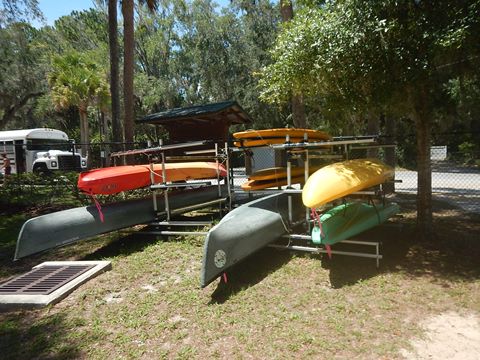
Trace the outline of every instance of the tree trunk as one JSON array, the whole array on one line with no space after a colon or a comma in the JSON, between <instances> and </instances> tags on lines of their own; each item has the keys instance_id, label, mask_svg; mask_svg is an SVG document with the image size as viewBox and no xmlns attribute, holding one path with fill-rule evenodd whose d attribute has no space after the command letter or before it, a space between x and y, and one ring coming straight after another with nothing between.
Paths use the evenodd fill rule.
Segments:
<instances>
[{"instance_id":1,"label":"tree trunk","mask_svg":"<svg viewBox=\"0 0 480 360\"><path fill-rule=\"evenodd\" d=\"M109 125L108 116L106 116L106 114L102 112L101 114L101 118L103 123L104 135L104 143L106 144L104 147L105 162L104 166L108 167L109 165L110 167L110 161L111 145L110 147L111 140L109 132L110 127Z\"/></svg>"},{"instance_id":2,"label":"tree trunk","mask_svg":"<svg viewBox=\"0 0 480 360\"><path fill-rule=\"evenodd\" d=\"M88 122L87 109L85 108L79 108L80 126L81 148L82 156L86 156L87 158L87 166L90 167L91 161L89 145L89 126Z\"/></svg>"},{"instance_id":3,"label":"tree trunk","mask_svg":"<svg viewBox=\"0 0 480 360\"><path fill-rule=\"evenodd\" d=\"M124 24L124 106L125 110L124 119L124 138L126 145L126 149L130 149L133 147L134 135L134 96L133 89L134 61L134 13L133 0L122 0L122 9ZM130 157L126 157L127 164L132 164L134 160Z\"/></svg>"},{"instance_id":4,"label":"tree trunk","mask_svg":"<svg viewBox=\"0 0 480 360\"><path fill-rule=\"evenodd\" d=\"M303 99L303 94L299 93L301 94L296 95L292 95L291 101L292 105L292 113L294 126L298 128L305 128L307 127L306 123L305 110Z\"/></svg>"},{"instance_id":5,"label":"tree trunk","mask_svg":"<svg viewBox=\"0 0 480 360\"><path fill-rule=\"evenodd\" d=\"M379 133L379 117L375 114L370 114L367 120L367 135L372 136L377 136ZM367 149L367 157L376 158L378 158L378 154L379 154L378 148L370 148L372 149Z\"/></svg>"},{"instance_id":6,"label":"tree trunk","mask_svg":"<svg viewBox=\"0 0 480 360\"><path fill-rule=\"evenodd\" d=\"M291 100L292 108L292 114L294 126L298 128L306 128L306 120L304 106L303 97L303 93L297 94L292 94ZM280 9L283 22L288 22L292 20L294 15L293 11L292 0L280 0Z\"/></svg>"},{"instance_id":7,"label":"tree trunk","mask_svg":"<svg viewBox=\"0 0 480 360\"><path fill-rule=\"evenodd\" d=\"M427 104L428 100L426 91L421 91L417 96L415 102L414 117L416 128L417 152L417 171L418 175L417 186L417 224L421 237L425 240L431 240L433 233L432 198L432 187L431 168L430 151L431 129L431 113Z\"/></svg>"},{"instance_id":8,"label":"tree trunk","mask_svg":"<svg viewBox=\"0 0 480 360\"><path fill-rule=\"evenodd\" d=\"M280 0L280 4L282 20L283 22L287 22L293 19L293 11L292 0Z\"/></svg>"},{"instance_id":9,"label":"tree trunk","mask_svg":"<svg viewBox=\"0 0 480 360\"><path fill-rule=\"evenodd\" d=\"M385 119L385 136L384 143L389 145L393 145L396 141L395 136L395 123L393 117L388 115L383 115ZM396 156L394 147L386 147L385 150L385 163L391 167L395 168L396 164ZM390 182L384 185L384 189L387 194L395 191L395 182Z\"/></svg>"},{"instance_id":10,"label":"tree trunk","mask_svg":"<svg viewBox=\"0 0 480 360\"><path fill-rule=\"evenodd\" d=\"M108 0L108 13L109 35L110 65L110 82L111 102L112 124L112 140L116 143L122 143L123 141L122 128L120 118L120 108L119 85L119 61L118 38L117 11L117 0ZM114 151L120 150L115 147Z\"/></svg>"}]
</instances>

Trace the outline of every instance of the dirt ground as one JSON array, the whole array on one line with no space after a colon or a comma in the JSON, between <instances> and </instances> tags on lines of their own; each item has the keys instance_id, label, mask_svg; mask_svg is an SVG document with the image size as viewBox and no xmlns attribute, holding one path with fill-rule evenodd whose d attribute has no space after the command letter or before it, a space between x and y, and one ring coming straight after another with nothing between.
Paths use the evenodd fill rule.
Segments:
<instances>
[{"instance_id":1,"label":"dirt ground","mask_svg":"<svg viewBox=\"0 0 480 360\"><path fill-rule=\"evenodd\" d=\"M448 203L435 203L435 236L430 242L418 241L415 230L415 196L401 196L390 200L400 202L402 213L392 221L392 226L379 227L368 233L365 239L381 242L383 258L378 270L372 260L338 256L330 260L321 256L265 249L242 262L229 273L229 283L214 282L204 289L198 289L204 238L154 239L132 235L91 240L12 263L15 240L3 245L0 258L0 279L18 274L45 260L111 260L113 269L83 285L58 304L45 309L0 313L0 352L5 359L55 358L76 359L135 358L202 359L206 358L275 359L309 358L320 359L480 359L480 216L470 216ZM13 240L19 230L5 222Z\"/></svg>"},{"instance_id":2,"label":"dirt ground","mask_svg":"<svg viewBox=\"0 0 480 360\"><path fill-rule=\"evenodd\" d=\"M410 350L403 349L399 352L407 360L420 359L441 359L464 360L475 360L480 359L480 312L467 312L459 310L457 311L449 311L429 316L418 324L423 332L420 336L411 338L409 342ZM469 222L459 209L452 205L452 201L442 201L438 199L434 202L435 214L435 239L448 243L453 247L457 241L462 244L467 239L474 240L475 244L473 249L478 249L479 238L474 234L480 234L480 217L473 215ZM404 209L414 209L413 204L414 199L408 196L403 195L399 197ZM405 218L414 217L414 211L405 212ZM459 253L458 262L462 261L461 253ZM480 257L478 262L480 266Z\"/></svg>"},{"instance_id":3,"label":"dirt ground","mask_svg":"<svg viewBox=\"0 0 480 360\"><path fill-rule=\"evenodd\" d=\"M480 317L476 314L471 313L461 314L454 312L448 312L430 317L421 323L421 327L425 332L421 338L415 338L411 340L412 351L402 349L401 354L407 359L444 359L467 360L476 360L480 358Z\"/></svg>"}]
</instances>

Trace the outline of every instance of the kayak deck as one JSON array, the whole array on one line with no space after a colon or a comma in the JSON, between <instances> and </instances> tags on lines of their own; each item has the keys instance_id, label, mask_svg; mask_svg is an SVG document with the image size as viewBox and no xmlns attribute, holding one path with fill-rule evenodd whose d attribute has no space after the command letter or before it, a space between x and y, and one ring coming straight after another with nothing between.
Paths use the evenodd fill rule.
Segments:
<instances>
[{"instance_id":1,"label":"kayak deck","mask_svg":"<svg viewBox=\"0 0 480 360\"><path fill-rule=\"evenodd\" d=\"M96 169L81 173L78 180L78 188L82 191L89 194L114 194L123 191L138 189L148 186L152 183L152 177L154 183L183 181L203 179L222 178L228 176L224 165L211 162L196 162L170 163L164 164L164 169L162 164L140 165L131 165L111 167ZM163 170L165 170L165 180L163 177Z\"/></svg>"}]
</instances>

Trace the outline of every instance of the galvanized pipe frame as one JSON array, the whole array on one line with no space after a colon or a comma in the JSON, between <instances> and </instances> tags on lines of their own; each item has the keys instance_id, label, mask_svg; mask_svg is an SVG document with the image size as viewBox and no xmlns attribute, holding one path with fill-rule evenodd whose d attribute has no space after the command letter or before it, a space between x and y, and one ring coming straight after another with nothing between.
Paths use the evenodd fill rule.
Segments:
<instances>
[{"instance_id":1,"label":"galvanized pipe frame","mask_svg":"<svg viewBox=\"0 0 480 360\"><path fill-rule=\"evenodd\" d=\"M184 231L179 231L159 230L151 230L147 231L142 231L136 232L143 235L151 235L172 236L184 235L190 236L205 236L209 233L208 232L204 232Z\"/></svg>"},{"instance_id":2,"label":"galvanized pipe frame","mask_svg":"<svg viewBox=\"0 0 480 360\"><path fill-rule=\"evenodd\" d=\"M160 152L164 152L168 150L179 149L184 148L193 147L205 145L211 142L207 141L193 141L195 142L190 142L175 144L164 145L160 142L160 146L151 148L130 150L117 152L115 152L110 154L111 157L124 156L133 155L148 154Z\"/></svg>"},{"instance_id":3,"label":"galvanized pipe frame","mask_svg":"<svg viewBox=\"0 0 480 360\"><path fill-rule=\"evenodd\" d=\"M320 142L309 142L293 143L277 144L269 145L275 149L284 149L288 150L293 148L298 149L295 151L299 152L299 149L303 149L318 148L334 146L341 145L363 144L376 142L376 137L367 137L363 139L345 140L322 141Z\"/></svg>"},{"instance_id":4,"label":"galvanized pipe frame","mask_svg":"<svg viewBox=\"0 0 480 360\"><path fill-rule=\"evenodd\" d=\"M345 139L322 142L308 142L308 134L304 133L304 143L290 143L290 138L287 134L285 144L279 144L269 145L274 149L282 149L288 152L298 155L304 154L305 180L306 182L309 176L309 164L310 158L322 158L322 155L311 155L310 151L317 149L333 146L343 146L344 150L344 156L348 161L349 155L349 145L358 144L368 144L376 142L378 138L369 136L358 139ZM372 258L376 259L376 266L379 267L379 260L383 258L379 251L379 242L375 242L350 240L343 240L341 243L369 246L375 246L375 254L368 253L356 252L333 250L329 253L339 255ZM287 156L287 188L282 190L274 189L265 189L253 191L253 192L276 193L281 192L289 194L300 194L302 190L292 189L291 178L291 162L292 156ZM293 245L283 245L271 244L270 247L300 251L305 251L315 253L328 253L327 250L316 247L309 247ZM290 240L294 239L311 240L311 235L290 234L283 236ZM293 208L291 198L289 195L288 204L288 209L289 223L293 228ZM357 191L351 195L374 196L378 195L382 192L374 191ZM311 231L309 208L305 207L305 221L308 226L308 231ZM360 148L364 149L369 148L386 147L381 145L367 146ZM323 154L324 157L332 157L338 155L328 154Z\"/></svg>"},{"instance_id":5,"label":"galvanized pipe frame","mask_svg":"<svg viewBox=\"0 0 480 360\"><path fill-rule=\"evenodd\" d=\"M218 199L214 201L201 204L197 204L192 207L188 207L171 211L169 202L168 189L176 187L182 187L193 186L200 183L180 184L167 184L166 180L160 184L155 184L153 174L151 174L151 186L154 210L157 215L164 214L167 221L171 221L171 215L177 214L179 210L184 213L186 209L191 209L193 210L208 206L212 204L220 204L226 201L225 199ZM193 142L169 145L163 146L161 141L159 147L151 149L151 152L161 152L162 178L166 179L166 170L165 166L166 160L165 151L167 150L191 147L199 146L207 144L207 141L196 141L198 142ZM217 167L217 178L218 194L219 198L222 196L220 180L219 163L220 156L217 143L214 144L214 149L207 149L185 152L190 154L213 153ZM158 205L156 197L158 189L159 190L163 191L165 212L161 213L158 212ZM230 188L227 184L228 197L231 199ZM229 183L228 179L229 177L228 164L227 166L227 183ZM225 156L228 162L228 152L226 152ZM152 171L153 173L153 165L150 164ZM227 150L227 144L225 144L226 148Z\"/></svg>"},{"instance_id":6,"label":"galvanized pipe frame","mask_svg":"<svg viewBox=\"0 0 480 360\"><path fill-rule=\"evenodd\" d=\"M354 144L369 144L377 141L377 138L373 136L367 136L360 138L335 140L331 141L312 142L308 142L308 133L304 133L304 141L300 143L290 143L290 136L288 133L285 137L285 144L274 144L268 146L274 149L284 149L287 153L287 185L286 189L269 189L253 190L250 192L263 193L276 193L280 192L288 194L288 221L291 225L293 222L293 206L290 194L297 194L303 192L300 190L292 188L291 177L291 170L292 166L291 161L295 155L304 155L305 181L307 181L309 175L309 161L310 157L309 150L317 149L339 145L344 147L346 156L348 159L348 146ZM310 232L309 215L309 209L305 207L305 219L309 225L309 230ZM375 192L364 192L356 192L355 195L375 195ZM330 156L333 154L325 154ZM322 155L318 155L319 159Z\"/></svg>"},{"instance_id":7,"label":"galvanized pipe frame","mask_svg":"<svg viewBox=\"0 0 480 360\"><path fill-rule=\"evenodd\" d=\"M198 181L200 182L180 183L164 184L158 183L160 184L151 185L150 188L152 190L163 190L175 188L190 187L199 187L211 185L211 181Z\"/></svg>"},{"instance_id":8,"label":"galvanized pipe frame","mask_svg":"<svg viewBox=\"0 0 480 360\"><path fill-rule=\"evenodd\" d=\"M191 231L184 231L162 230L152 230L144 231L143 230L135 233L150 235L162 235L167 236L184 235L201 236L205 236L209 232ZM185 207L171 210L171 215L175 215L180 214L191 211L226 202L228 198L222 198L218 199ZM164 222L152 223L148 225L156 226L206 226L211 225L211 222L185 221L174 221L168 220ZM165 215L165 212L161 213L157 213L157 216Z\"/></svg>"},{"instance_id":9,"label":"galvanized pipe frame","mask_svg":"<svg viewBox=\"0 0 480 360\"><path fill-rule=\"evenodd\" d=\"M321 147L336 145L343 145L348 157L348 145L352 144L369 143L377 141L372 137L361 139L332 141L317 143L308 143L308 135L304 134L305 143L288 144L289 140L289 135L285 136L287 144L270 146L273 148L285 149L287 151L294 148L296 153L302 152L298 147L302 147L305 154L305 180L307 180L309 175L309 161L310 157L315 158L318 156L310 156L309 153L310 148ZM341 243L375 246L376 254L331 250L332 254L370 258L375 258L377 263L377 267L379 267L379 260L383 258L379 251L379 242L363 242L351 240L345 240ZM270 189L271 190L264 189L264 192L278 193L280 191L291 195L301 193L301 190L291 188L291 158L288 156L287 167L287 189L282 190ZM306 251L314 253L327 253L327 251L318 247L310 247L290 245L286 246L272 244L271 247L300 251ZM167 230L161 231L147 231L142 233L146 234L163 235L192 235L205 236L207 232L172 231ZM218 199L216 200L175 210L170 213L178 214L204 207L217 203L226 201L226 199ZM225 148L227 169L227 189L231 205L232 194L230 186L231 182L229 168L229 151L228 144L225 144ZM216 161L218 165L218 145L215 143L215 149L211 150L204 150L185 152L191 154L197 154L214 152ZM288 197L288 209L289 223L293 226L293 209L291 196ZM307 235L298 235L292 234L286 236L290 239L298 239L311 240L311 236ZM376 192L368 191L355 192L354 195L376 195ZM167 220L166 224L172 224L169 217L170 211L166 208ZM306 209L305 220L310 223L308 207ZM162 166L164 169L165 157L162 151ZM187 222L181 222L174 225L187 225ZM168 195L165 202L168 203ZM203 145L202 142L196 146ZM257 191L262 193L262 190ZM298 222L303 224L303 221Z\"/></svg>"},{"instance_id":10,"label":"galvanized pipe frame","mask_svg":"<svg viewBox=\"0 0 480 360\"><path fill-rule=\"evenodd\" d=\"M368 241L362 241L345 239L338 243L351 244L365 246L375 246L375 254L358 252L331 250L330 253L333 254L349 256L357 257L370 258L376 259L376 266L378 269L380 265L379 262L383 257L380 253L380 242ZM284 249L289 250L309 252L314 253L328 253L328 251L319 247L315 247L291 245L287 245L271 244L270 247ZM297 239L298 240L307 240L311 241L312 237L310 235L296 234L288 234L281 237L291 240Z\"/></svg>"},{"instance_id":11,"label":"galvanized pipe frame","mask_svg":"<svg viewBox=\"0 0 480 360\"><path fill-rule=\"evenodd\" d=\"M211 226L213 222L209 221L187 221L189 222L181 221L161 221L157 222L152 222L147 225L154 226Z\"/></svg>"},{"instance_id":12,"label":"galvanized pipe frame","mask_svg":"<svg viewBox=\"0 0 480 360\"><path fill-rule=\"evenodd\" d=\"M300 251L313 253L318 254L323 253L321 254L329 253L327 250L321 248L313 247L308 247L292 245L284 245L270 244L269 247L281 249L286 250ZM384 257L378 253L374 254L355 252L342 251L334 250L330 250L330 254L335 255L340 255L356 257L371 258L376 259L376 267L379 268L379 261Z\"/></svg>"},{"instance_id":13,"label":"galvanized pipe frame","mask_svg":"<svg viewBox=\"0 0 480 360\"><path fill-rule=\"evenodd\" d=\"M231 199L231 194L229 167L229 158L228 146L225 142L225 155L219 155L218 144L215 142L215 148L211 149L185 152L187 154L192 154L215 153L214 157L217 167L217 182L219 199L186 207L170 210L168 190L175 187L200 186L206 185L207 182L202 182L183 184L167 184L165 181L161 184L155 184L154 177L153 163L150 163L150 176L153 206L156 216L165 215L167 220L164 225L173 226L198 226L198 222L194 224L189 222L171 222L171 215L175 215L202 208L226 202L227 198L221 198L222 194L220 180L220 173L218 167L220 158L227 162L227 184L228 198ZM210 143L209 141L200 141L177 144L163 145L160 139L160 146L153 148L146 149L132 150L122 152L112 153L111 156L127 156L127 155L161 153L162 177L166 180L166 170L165 166L166 160L165 151L169 150L200 146ZM168 231L141 231L142 234L171 235L198 235L205 236L206 232ZM156 196L158 190L162 190L165 198L165 212L158 212L158 204ZM229 208L231 208L231 200L230 204Z\"/></svg>"}]
</instances>

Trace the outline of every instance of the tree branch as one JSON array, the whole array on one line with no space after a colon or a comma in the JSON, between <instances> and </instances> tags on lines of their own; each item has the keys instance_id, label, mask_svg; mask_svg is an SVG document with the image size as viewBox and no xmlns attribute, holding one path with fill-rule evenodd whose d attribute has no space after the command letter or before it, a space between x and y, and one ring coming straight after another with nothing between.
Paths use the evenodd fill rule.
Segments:
<instances>
[{"instance_id":1,"label":"tree branch","mask_svg":"<svg viewBox=\"0 0 480 360\"><path fill-rule=\"evenodd\" d=\"M26 105L27 102L31 99L39 96L44 94L46 92L42 91L40 92L30 93L25 95L24 97L20 99L20 101L15 104L5 111L4 115L3 116L0 120L0 128L4 128L7 123L12 120L15 115L16 112Z\"/></svg>"}]
</instances>

